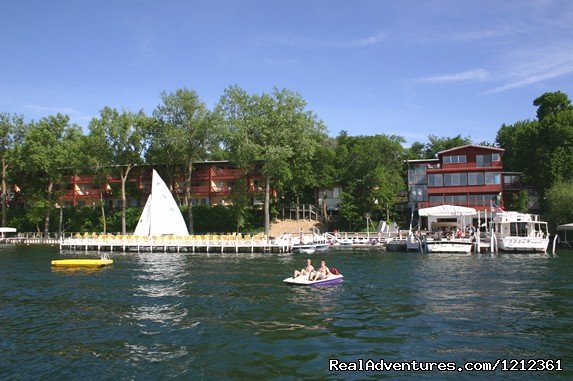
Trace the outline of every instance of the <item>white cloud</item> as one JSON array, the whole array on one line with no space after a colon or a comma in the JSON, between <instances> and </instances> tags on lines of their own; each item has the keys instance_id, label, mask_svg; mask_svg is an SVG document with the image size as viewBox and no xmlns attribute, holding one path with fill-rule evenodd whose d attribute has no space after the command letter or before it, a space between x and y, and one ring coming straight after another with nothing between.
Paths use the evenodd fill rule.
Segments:
<instances>
[{"instance_id":1,"label":"white cloud","mask_svg":"<svg viewBox=\"0 0 573 381\"><path fill-rule=\"evenodd\" d=\"M347 42L345 42L339 43L339 46L346 47L363 47L377 44L385 40L386 36L384 33L380 32L373 35L363 39Z\"/></svg>"},{"instance_id":2,"label":"white cloud","mask_svg":"<svg viewBox=\"0 0 573 381\"><path fill-rule=\"evenodd\" d=\"M502 26L500 27L486 28L461 31L456 29L448 30L444 30L437 32L430 32L426 31L414 35L406 36L406 40L425 44L432 43L467 43L484 40L497 40L506 37L510 37L516 35L526 33L526 28L519 26Z\"/></svg>"},{"instance_id":3,"label":"white cloud","mask_svg":"<svg viewBox=\"0 0 573 381\"><path fill-rule=\"evenodd\" d=\"M318 47L341 48L358 48L370 46L378 44L386 39L386 33L379 32L364 38L353 40L324 40L287 36L283 36L277 39L280 43L297 48L305 48L305 49Z\"/></svg>"},{"instance_id":4,"label":"white cloud","mask_svg":"<svg viewBox=\"0 0 573 381\"><path fill-rule=\"evenodd\" d=\"M79 122L83 121L83 122L91 120L93 117L92 115L88 115L78 111L71 108L50 106L35 104L26 104L24 107L35 112L45 114L55 114L59 113L67 115L74 121Z\"/></svg>"},{"instance_id":5,"label":"white cloud","mask_svg":"<svg viewBox=\"0 0 573 381\"><path fill-rule=\"evenodd\" d=\"M430 83L443 83L466 82L471 82L478 81L482 82L489 79L490 75L489 71L482 69L478 69L476 70L467 71L449 74L445 74L432 76L420 79L419 82Z\"/></svg>"},{"instance_id":6,"label":"white cloud","mask_svg":"<svg viewBox=\"0 0 573 381\"><path fill-rule=\"evenodd\" d=\"M503 67L498 74L498 78L501 83L500 85L481 94L484 95L494 94L544 81L546 81L573 73L573 51L570 49L573 44L571 41L562 41L541 48L537 47L530 47L526 49L512 52L508 55Z\"/></svg>"}]
</instances>

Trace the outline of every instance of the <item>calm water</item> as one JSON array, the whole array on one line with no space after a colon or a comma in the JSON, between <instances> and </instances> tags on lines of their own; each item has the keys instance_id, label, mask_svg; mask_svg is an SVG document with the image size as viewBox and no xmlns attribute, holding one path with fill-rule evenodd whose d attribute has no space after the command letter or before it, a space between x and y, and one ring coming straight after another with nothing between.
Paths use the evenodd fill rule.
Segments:
<instances>
[{"instance_id":1,"label":"calm water","mask_svg":"<svg viewBox=\"0 0 573 381\"><path fill-rule=\"evenodd\" d=\"M56 247L0 246L0 376L4 379L193 379L358 379L400 377L408 379L456 377L485 378L485 373L328 373L329 358L350 361L365 359L392 361L488 361L500 358L561 358L564 373L503 373L506 378L520 379L573 378L573 251L561 251L556 258L540 255L429 255L364 251L331 251L313 257L316 266L323 257L330 266L336 266L345 276L345 284L319 288L299 288L282 285L282 280L304 265L305 255L193 254L113 254L114 267L96 270L58 270L50 268L50 259L86 256L85 252L58 252Z\"/></svg>"}]
</instances>

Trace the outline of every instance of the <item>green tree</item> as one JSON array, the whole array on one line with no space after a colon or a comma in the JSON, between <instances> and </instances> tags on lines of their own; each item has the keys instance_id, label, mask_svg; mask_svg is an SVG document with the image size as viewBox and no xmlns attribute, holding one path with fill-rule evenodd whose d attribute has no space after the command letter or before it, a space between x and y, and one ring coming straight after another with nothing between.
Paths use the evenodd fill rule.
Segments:
<instances>
[{"instance_id":1,"label":"green tree","mask_svg":"<svg viewBox=\"0 0 573 381\"><path fill-rule=\"evenodd\" d=\"M567 181L560 181L555 183L551 188L547 190L545 203L547 209L545 214L552 227L573 221L573 180L569 180Z\"/></svg>"},{"instance_id":2,"label":"green tree","mask_svg":"<svg viewBox=\"0 0 573 381\"><path fill-rule=\"evenodd\" d=\"M28 204L32 209L44 210L44 233L48 235L50 226L50 213L55 201L60 199L67 181L64 177L74 171L80 164L78 160L79 144L82 134L81 128L76 125L70 125L68 115L56 114L58 115L41 118L37 123L32 122L26 130L23 144L19 151L21 167L27 175L25 190ZM37 211L33 215L37 217Z\"/></svg>"},{"instance_id":3,"label":"green tree","mask_svg":"<svg viewBox=\"0 0 573 381\"><path fill-rule=\"evenodd\" d=\"M112 174L113 164L111 154L112 148L108 145L109 143L104 130L98 125L94 123L88 135L84 139L85 145L84 154L85 152L84 161L85 165L84 169L84 173L92 175L93 179L93 184L98 190L102 229L103 234L107 234L107 227L106 206L104 196L109 193L109 186L108 182Z\"/></svg>"},{"instance_id":4,"label":"green tree","mask_svg":"<svg viewBox=\"0 0 573 381\"><path fill-rule=\"evenodd\" d=\"M504 156L504 170L524 172L524 176L528 177L527 169L532 164L530 159L536 155L536 147L539 133L537 121L526 120L517 122L512 125L503 124L498 131L496 137L496 142L498 146L505 149ZM524 178L524 182L528 182L529 178Z\"/></svg>"},{"instance_id":5,"label":"green tree","mask_svg":"<svg viewBox=\"0 0 573 381\"><path fill-rule=\"evenodd\" d=\"M426 145L425 158L432 158L436 156L438 152L461 146L472 144L472 141L470 137L463 137L460 135L451 138L445 137L438 137L434 135L429 135L428 139L429 141Z\"/></svg>"},{"instance_id":6,"label":"green tree","mask_svg":"<svg viewBox=\"0 0 573 381\"><path fill-rule=\"evenodd\" d=\"M543 120L546 117L550 115L555 115L565 110L572 110L573 108L569 99L567 95L560 91L555 92L547 92L537 98L533 101L533 105L538 107L536 115L539 121Z\"/></svg>"},{"instance_id":7,"label":"green tree","mask_svg":"<svg viewBox=\"0 0 573 381\"><path fill-rule=\"evenodd\" d=\"M511 195L511 199L508 208L510 210L517 211L523 213L527 213L529 209L528 204L529 199L527 190L522 190L518 192Z\"/></svg>"},{"instance_id":8,"label":"green tree","mask_svg":"<svg viewBox=\"0 0 573 381\"><path fill-rule=\"evenodd\" d=\"M352 137L343 132L337 137L338 145L336 151L337 165L340 169L340 182L344 190L340 212L344 223L352 230L360 224L365 213L370 213L373 219L381 219L386 217L386 210L394 205L397 194L404 189L405 185L401 170L395 170L403 167L403 163L406 153L402 145L404 141L403 137L382 135Z\"/></svg>"},{"instance_id":9,"label":"green tree","mask_svg":"<svg viewBox=\"0 0 573 381\"><path fill-rule=\"evenodd\" d=\"M536 154L538 161L535 165L538 169L536 176L539 187L543 192L557 182L564 181L573 178L573 109L563 109L554 114L546 115L539 123L538 135L539 139L536 143Z\"/></svg>"},{"instance_id":10,"label":"green tree","mask_svg":"<svg viewBox=\"0 0 573 381\"><path fill-rule=\"evenodd\" d=\"M0 113L0 154L1 176L1 196L0 200L2 217L1 222L2 226L6 226L7 220L7 216L8 182L8 172L14 161L17 157L16 150L22 144L25 125L24 120L22 115L12 115L5 113Z\"/></svg>"},{"instance_id":11,"label":"green tree","mask_svg":"<svg viewBox=\"0 0 573 381\"><path fill-rule=\"evenodd\" d=\"M429 158L425 156L426 154L426 144L424 144L420 142L415 142L411 144L411 145L407 150L407 156L409 160L415 160L424 159Z\"/></svg>"},{"instance_id":12,"label":"green tree","mask_svg":"<svg viewBox=\"0 0 573 381\"><path fill-rule=\"evenodd\" d=\"M120 112L113 108L105 107L100 111L100 118L95 118L88 124L92 141L96 141L103 151L100 153L107 158L107 163L115 168L119 168L119 173L121 180L121 198L122 202L121 225L121 234L126 234L127 203L126 192L126 184L131 170L144 162L143 157L148 147L154 120L144 114L142 110L137 113L126 111Z\"/></svg>"},{"instance_id":13,"label":"green tree","mask_svg":"<svg viewBox=\"0 0 573 381\"><path fill-rule=\"evenodd\" d=\"M305 160L313 156L316 145L315 138L324 132L324 127L315 114L310 111L306 110L306 103L300 95L285 89L281 90L275 88L272 94L250 95L236 85L226 89L218 108L225 118L227 129L225 143L227 148L238 165L251 173L257 168L265 179L265 198L264 205L265 227L265 234L269 235L270 221L270 193L271 183L278 185L288 183L294 176L292 163L298 159ZM308 150L304 155L296 156L304 149ZM301 164L299 174L305 172Z\"/></svg>"},{"instance_id":14,"label":"green tree","mask_svg":"<svg viewBox=\"0 0 573 381\"><path fill-rule=\"evenodd\" d=\"M505 149L504 164L506 170L523 172L524 181L534 186L542 195L557 182L571 179L573 175L573 109L565 93L557 92L555 93L546 93L534 100L534 105L538 106L537 113L539 120L533 121L521 121L511 125L502 125L497 134L496 141L499 146Z\"/></svg>"},{"instance_id":15,"label":"green tree","mask_svg":"<svg viewBox=\"0 0 573 381\"><path fill-rule=\"evenodd\" d=\"M192 182L193 162L208 160L211 153L216 150L221 140L218 115L213 113L208 110L195 91L184 89L179 89L172 93L162 93L161 98L163 103L157 107L154 113L155 118L161 122L157 125L161 130L154 135L151 153L162 162L168 164L186 166L185 187L185 202L188 213L188 229L190 234L194 233L193 210L191 203L193 192Z\"/></svg>"}]
</instances>

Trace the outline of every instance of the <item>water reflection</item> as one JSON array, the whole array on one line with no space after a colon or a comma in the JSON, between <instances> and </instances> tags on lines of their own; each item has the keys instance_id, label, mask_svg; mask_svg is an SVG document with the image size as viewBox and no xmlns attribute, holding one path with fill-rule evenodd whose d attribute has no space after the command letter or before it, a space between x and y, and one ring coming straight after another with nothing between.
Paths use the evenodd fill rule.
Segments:
<instances>
[{"instance_id":1,"label":"water reflection","mask_svg":"<svg viewBox=\"0 0 573 381\"><path fill-rule=\"evenodd\" d=\"M186 285L186 273L185 268L186 262L184 254L164 253L144 253L137 256L137 263L140 267L138 275L135 278L139 281L136 295L141 296L152 297L181 296Z\"/></svg>"},{"instance_id":2,"label":"water reflection","mask_svg":"<svg viewBox=\"0 0 573 381\"><path fill-rule=\"evenodd\" d=\"M113 265L108 266L90 267L71 267L51 266L52 273L60 274L73 275L89 275L98 274L112 269Z\"/></svg>"},{"instance_id":3,"label":"water reflection","mask_svg":"<svg viewBox=\"0 0 573 381\"><path fill-rule=\"evenodd\" d=\"M457 356L461 356L465 353L483 356L487 356L500 351L509 343L529 337L530 319L553 319L553 312L548 302L551 296L547 290L548 264L546 256L525 256L515 255L503 256L475 255L470 257L454 256L428 256L423 267L417 267L415 276L416 282L414 287L420 292L418 298L422 314L418 321L421 337L436 344L434 350L437 354L450 353L453 347ZM479 345L471 344L478 341Z\"/></svg>"},{"instance_id":4,"label":"water reflection","mask_svg":"<svg viewBox=\"0 0 573 381\"><path fill-rule=\"evenodd\" d=\"M142 361L155 362L167 361L188 356L189 352L186 345L177 345L170 337L164 338L164 332L183 332L187 330L193 330L199 323L190 319L189 312L184 302L190 279L187 271L188 265L185 253L140 253L133 257L136 268L134 279L134 302L126 318L135 322L140 337L147 337L148 339L138 340L139 344L125 343L126 348L130 354L130 362L137 363Z\"/></svg>"}]
</instances>

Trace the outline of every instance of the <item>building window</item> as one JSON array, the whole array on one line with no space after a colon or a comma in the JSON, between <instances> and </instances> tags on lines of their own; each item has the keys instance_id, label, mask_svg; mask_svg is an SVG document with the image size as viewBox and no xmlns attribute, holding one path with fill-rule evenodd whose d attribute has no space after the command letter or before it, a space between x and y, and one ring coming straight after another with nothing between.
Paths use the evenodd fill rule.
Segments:
<instances>
[{"instance_id":1,"label":"building window","mask_svg":"<svg viewBox=\"0 0 573 381\"><path fill-rule=\"evenodd\" d=\"M408 183L411 184L426 184L426 164L412 164L409 166L408 173Z\"/></svg>"},{"instance_id":2,"label":"building window","mask_svg":"<svg viewBox=\"0 0 573 381\"><path fill-rule=\"evenodd\" d=\"M450 156L444 156L443 159L443 163L445 164L462 163L466 163L466 155L454 155Z\"/></svg>"},{"instance_id":3,"label":"building window","mask_svg":"<svg viewBox=\"0 0 573 381\"><path fill-rule=\"evenodd\" d=\"M520 188L521 186L521 176L519 175L504 175L503 178L504 186L510 188Z\"/></svg>"},{"instance_id":4,"label":"building window","mask_svg":"<svg viewBox=\"0 0 573 381\"><path fill-rule=\"evenodd\" d=\"M418 202L426 201L427 199L427 191L426 187L420 186L414 186L410 188L409 195L409 201Z\"/></svg>"},{"instance_id":5,"label":"building window","mask_svg":"<svg viewBox=\"0 0 573 381\"><path fill-rule=\"evenodd\" d=\"M449 204L464 204L464 206L467 202L467 199L466 195L447 195L445 198L445 202Z\"/></svg>"},{"instance_id":6,"label":"building window","mask_svg":"<svg viewBox=\"0 0 573 381\"><path fill-rule=\"evenodd\" d=\"M467 174L468 178L468 185L484 185L484 176L483 172L471 172Z\"/></svg>"},{"instance_id":7,"label":"building window","mask_svg":"<svg viewBox=\"0 0 573 381\"><path fill-rule=\"evenodd\" d=\"M420 184L426 184L426 176L425 174L411 173L409 171L408 178L408 183L411 184L415 185Z\"/></svg>"},{"instance_id":8,"label":"building window","mask_svg":"<svg viewBox=\"0 0 573 381\"><path fill-rule=\"evenodd\" d=\"M498 162L502 159L499 153L498 153L493 154L481 155L476 155L476 166L479 167L488 167L492 165L492 162Z\"/></svg>"},{"instance_id":9,"label":"building window","mask_svg":"<svg viewBox=\"0 0 573 381\"><path fill-rule=\"evenodd\" d=\"M467 185L467 177L466 173L446 173L448 174L444 174L444 185L447 186L463 186Z\"/></svg>"},{"instance_id":10,"label":"building window","mask_svg":"<svg viewBox=\"0 0 573 381\"><path fill-rule=\"evenodd\" d=\"M501 184L501 176L500 172L487 172L484 174L485 180L485 184Z\"/></svg>"},{"instance_id":11,"label":"building window","mask_svg":"<svg viewBox=\"0 0 573 381\"><path fill-rule=\"evenodd\" d=\"M443 186L443 175L441 174L429 174L428 177L428 186L430 187L434 187Z\"/></svg>"},{"instance_id":12,"label":"building window","mask_svg":"<svg viewBox=\"0 0 573 381\"><path fill-rule=\"evenodd\" d=\"M430 203L433 204L443 204L444 202L444 196L430 196L429 199Z\"/></svg>"},{"instance_id":13,"label":"building window","mask_svg":"<svg viewBox=\"0 0 573 381\"><path fill-rule=\"evenodd\" d=\"M332 198L340 198L341 192L342 192L342 188L338 187L334 187L333 189L332 187Z\"/></svg>"},{"instance_id":14,"label":"building window","mask_svg":"<svg viewBox=\"0 0 573 381\"><path fill-rule=\"evenodd\" d=\"M479 206L489 206L491 201L496 199L496 195L488 194L471 194L473 195L469 195L468 199L470 205Z\"/></svg>"},{"instance_id":15,"label":"building window","mask_svg":"<svg viewBox=\"0 0 573 381\"><path fill-rule=\"evenodd\" d=\"M426 164L410 164L409 167L409 172L421 174L424 174L426 171Z\"/></svg>"},{"instance_id":16,"label":"building window","mask_svg":"<svg viewBox=\"0 0 573 381\"><path fill-rule=\"evenodd\" d=\"M192 198L191 200L191 204L195 206L196 205L208 205L209 203L209 199L207 198Z\"/></svg>"}]
</instances>

